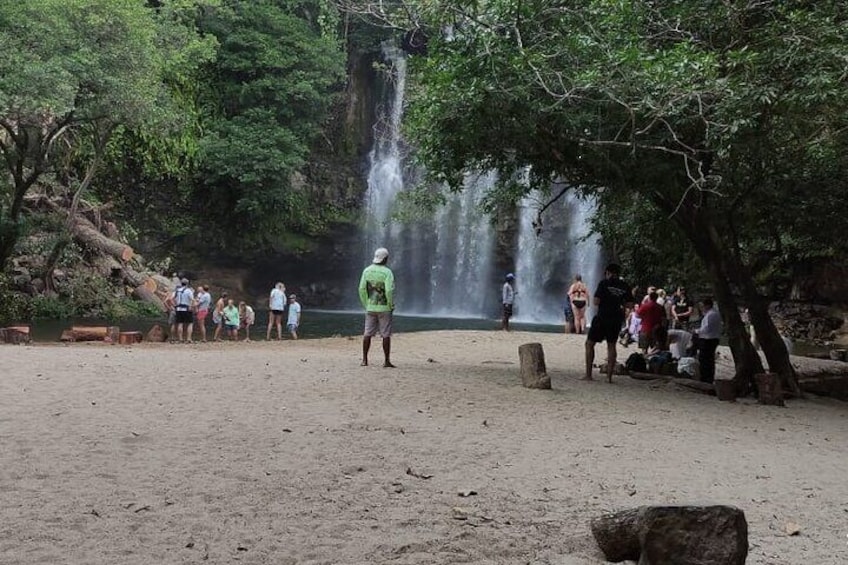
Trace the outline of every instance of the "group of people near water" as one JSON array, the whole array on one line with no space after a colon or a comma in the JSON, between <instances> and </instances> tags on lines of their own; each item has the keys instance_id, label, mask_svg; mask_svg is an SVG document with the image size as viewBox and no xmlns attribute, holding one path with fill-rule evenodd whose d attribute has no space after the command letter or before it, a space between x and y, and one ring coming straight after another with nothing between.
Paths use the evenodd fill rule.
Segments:
<instances>
[{"instance_id":1,"label":"group of people near water","mask_svg":"<svg viewBox=\"0 0 848 565\"><path fill-rule=\"evenodd\" d=\"M697 350L700 380L710 382L714 380L716 351L722 331L722 321L711 298L702 299L700 327L692 332L688 326L694 310L683 287L679 287L670 299L661 288L649 287L643 298L639 289L631 287L620 278L621 267L613 262L605 267L604 277L591 297L596 313L590 326L586 324L586 312L591 294L579 274L568 288L565 308L566 332L586 333L585 359L586 371L584 379L592 381L596 343L607 342L607 360L605 371L610 382L617 368L617 343L626 347L635 341L649 361L653 357L680 362L691 357ZM391 341L395 303L395 276L388 266L389 251L382 247L375 250L372 262L362 271L357 293L365 312L361 365L369 366L369 353L373 337L380 335L384 357L383 367L392 368ZM206 341L206 320L213 300L207 286L190 287L187 278L181 278L167 303L172 315L172 337L178 341L192 341L194 324L199 326L201 340ZM238 341L240 331L245 331L245 341L250 341L250 328L255 322L255 310L242 301L238 306L223 292L212 311L215 341L225 337ZM276 326L277 339L282 339L282 319L287 315L287 329L296 340L301 317L301 307L295 294L286 295L286 286L279 281L269 294L269 319L266 336L269 341ZM508 331L516 295L514 274L507 273L502 288L502 329Z\"/></svg>"},{"instance_id":2,"label":"group of people near water","mask_svg":"<svg viewBox=\"0 0 848 565\"><path fill-rule=\"evenodd\" d=\"M591 298L597 311L587 332L586 314L589 303L589 291L580 274L576 275L567 292L564 308L565 333L587 333L585 380L592 380L596 344L605 341L607 345L606 375L610 383L616 368L618 342L625 347L636 341L641 353L631 357L634 363L641 357L644 371L649 368L658 369L664 364L677 363L679 368L686 367L689 375L709 383L714 381L716 351L722 331L722 321L711 297L704 298L700 304L700 324L696 330L690 326L695 310L684 287L678 287L672 296L668 297L664 289L650 286L643 296L640 287L630 287L620 277L620 267L612 262L605 269L604 276ZM502 329L508 331L515 300L515 274L507 273L502 288Z\"/></svg>"},{"instance_id":3,"label":"group of people near water","mask_svg":"<svg viewBox=\"0 0 848 565\"><path fill-rule=\"evenodd\" d=\"M245 334L242 341L251 341L251 329L256 323L256 314L254 308L243 301L236 304L234 299L230 298L227 292L223 292L213 306L209 285L199 285L195 288L190 287L188 278L174 276L174 290L164 301L169 313L170 341L190 343L194 342L194 329L198 328L200 341L206 342L208 337L206 320L210 315L214 330L212 338L215 342L227 339L234 341L242 340L241 333ZM283 340L283 318L286 317L286 330L294 340L299 338L297 333L301 319L301 306L295 294L290 294L286 299L286 286L278 281L269 293L269 318L266 335L267 340L271 339L273 329L276 329L277 340Z\"/></svg>"}]
</instances>

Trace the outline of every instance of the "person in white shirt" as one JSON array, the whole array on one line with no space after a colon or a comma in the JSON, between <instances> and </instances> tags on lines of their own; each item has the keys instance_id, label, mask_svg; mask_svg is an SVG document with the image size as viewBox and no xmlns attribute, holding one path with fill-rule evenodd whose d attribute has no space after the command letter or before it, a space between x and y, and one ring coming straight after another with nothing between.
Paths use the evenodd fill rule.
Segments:
<instances>
[{"instance_id":1,"label":"person in white shirt","mask_svg":"<svg viewBox=\"0 0 848 565\"><path fill-rule=\"evenodd\" d=\"M295 294L291 294L289 297L287 324L287 328L293 339L297 340L298 338L297 331L299 327L301 319L301 305L297 302L297 298Z\"/></svg>"},{"instance_id":2,"label":"person in white shirt","mask_svg":"<svg viewBox=\"0 0 848 565\"><path fill-rule=\"evenodd\" d=\"M715 358L716 352L723 329L723 324L720 316L718 312L714 307L714 301L710 298L706 298L702 301L703 311L700 326L697 333L698 339L698 357L701 374L701 378L702 382L713 383L715 375Z\"/></svg>"},{"instance_id":3,"label":"person in white shirt","mask_svg":"<svg viewBox=\"0 0 848 565\"><path fill-rule=\"evenodd\" d=\"M285 293L286 287L282 282L278 282L270 292L269 303L269 319L267 328L266 339L271 340L272 327L276 326L277 332L277 339L282 341L282 322L286 301Z\"/></svg>"},{"instance_id":4,"label":"person in white shirt","mask_svg":"<svg viewBox=\"0 0 848 565\"><path fill-rule=\"evenodd\" d=\"M173 301L175 312L175 319L178 341L183 342L187 340L190 344L192 340L193 324L194 291L188 285L189 281L185 278L180 281L180 286L176 288L173 294Z\"/></svg>"},{"instance_id":5,"label":"person in white shirt","mask_svg":"<svg viewBox=\"0 0 848 565\"><path fill-rule=\"evenodd\" d=\"M513 274L510 273L505 276L505 282L502 288L502 304L503 308L502 315L502 329L505 331L509 331L509 321L513 314L513 306L516 293L514 289L513 284L515 278Z\"/></svg>"}]
</instances>

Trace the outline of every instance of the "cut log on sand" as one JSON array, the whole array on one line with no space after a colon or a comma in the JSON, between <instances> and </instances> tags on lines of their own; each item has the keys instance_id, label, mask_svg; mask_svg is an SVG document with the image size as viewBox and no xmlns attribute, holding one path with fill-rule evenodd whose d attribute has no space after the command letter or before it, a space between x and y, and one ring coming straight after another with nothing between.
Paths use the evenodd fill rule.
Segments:
<instances>
[{"instance_id":1,"label":"cut log on sand","mask_svg":"<svg viewBox=\"0 0 848 565\"><path fill-rule=\"evenodd\" d=\"M147 341L156 343L160 343L165 341L168 337L166 332L160 325L156 324L148 331L147 336Z\"/></svg>"},{"instance_id":2,"label":"cut log on sand","mask_svg":"<svg viewBox=\"0 0 848 565\"><path fill-rule=\"evenodd\" d=\"M74 238L84 245L92 249L113 257L125 263L131 260L134 255L133 249L129 246L116 240L110 238L101 233L91 222L81 217L76 217L72 223L71 228Z\"/></svg>"},{"instance_id":3,"label":"cut log on sand","mask_svg":"<svg viewBox=\"0 0 848 565\"><path fill-rule=\"evenodd\" d=\"M129 345L141 342L143 338L143 334L137 330L132 332L121 332L119 336L119 343L122 345Z\"/></svg>"},{"instance_id":4,"label":"cut log on sand","mask_svg":"<svg viewBox=\"0 0 848 565\"><path fill-rule=\"evenodd\" d=\"M73 326L72 328L63 332L60 341L69 342L101 341L108 342L118 342L120 331L119 327L113 326Z\"/></svg>"},{"instance_id":5,"label":"cut log on sand","mask_svg":"<svg viewBox=\"0 0 848 565\"><path fill-rule=\"evenodd\" d=\"M546 373L546 366L543 348L540 343L528 343L519 346L520 374L522 383L526 388L545 389L551 389L551 379Z\"/></svg>"},{"instance_id":6,"label":"cut log on sand","mask_svg":"<svg viewBox=\"0 0 848 565\"><path fill-rule=\"evenodd\" d=\"M29 326L14 326L0 329L0 342L10 344L16 344L29 343L31 339Z\"/></svg>"}]
</instances>

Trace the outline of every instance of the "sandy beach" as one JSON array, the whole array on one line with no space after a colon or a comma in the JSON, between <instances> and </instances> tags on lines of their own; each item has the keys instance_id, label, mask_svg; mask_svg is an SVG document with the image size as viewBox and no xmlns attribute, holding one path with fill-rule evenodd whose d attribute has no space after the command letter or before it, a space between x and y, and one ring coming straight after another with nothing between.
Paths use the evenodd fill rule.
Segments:
<instances>
[{"instance_id":1,"label":"sandy beach","mask_svg":"<svg viewBox=\"0 0 848 565\"><path fill-rule=\"evenodd\" d=\"M0 346L0 564L118 564L235 563L289 565L393 563L552 564L586 565L604 563L587 526L598 513L645 504L724 503L741 507L749 521L750 565L832 565L848 563L848 404L816 397L790 402L786 408L758 406L752 399L729 404L670 385L617 377L615 383L578 381L583 365L583 337L552 334L442 331L394 336L394 370L380 367L379 339L372 350L373 367L359 367L359 337L276 343L118 346L83 345ZM517 346L532 341L543 343L554 390L527 390L519 384ZM799 535L786 535L789 522L800 526Z\"/></svg>"}]
</instances>

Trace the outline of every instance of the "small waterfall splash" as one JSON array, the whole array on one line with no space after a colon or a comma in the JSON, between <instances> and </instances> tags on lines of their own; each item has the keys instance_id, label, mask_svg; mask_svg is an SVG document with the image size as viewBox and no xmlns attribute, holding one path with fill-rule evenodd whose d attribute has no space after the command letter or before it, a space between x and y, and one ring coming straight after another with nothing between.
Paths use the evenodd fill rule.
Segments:
<instances>
[{"instance_id":1,"label":"small waterfall splash","mask_svg":"<svg viewBox=\"0 0 848 565\"><path fill-rule=\"evenodd\" d=\"M517 322L559 324L564 322L563 308L568 288L576 274L580 274L592 294L601 277L602 251L596 236L587 238L590 226L589 222L594 211L594 203L580 198L571 191L547 209L543 217L544 225L538 229L534 224L540 207L547 199L535 191L521 201L519 215L518 250L516 254L516 285L518 293L515 309Z\"/></svg>"},{"instance_id":2,"label":"small waterfall splash","mask_svg":"<svg viewBox=\"0 0 848 565\"><path fill-rule=\"evenodd\" d=\"M409 186L414 185L417 174L405 161L405 146L400 134L406 81L406 61L402 51L386 44L383 49L383 56L391 71L391 80L387 83L383 106L378 109L378 122L375 128L375 144L369 155L369 170L367 179L364 263L369 262L374 249L381 246L390 249L389 263L398 281L398 311L403 314L466 317L479 317L485 315L493 299L487 286L492 277L494 232L486 216L479 209L479 201L495 181L495 174L466 174L465 188L461 193L448 195L446 204L431 218L422 218L399 223L391 216L397 197Z\"/></svg>"}]
</instances>

